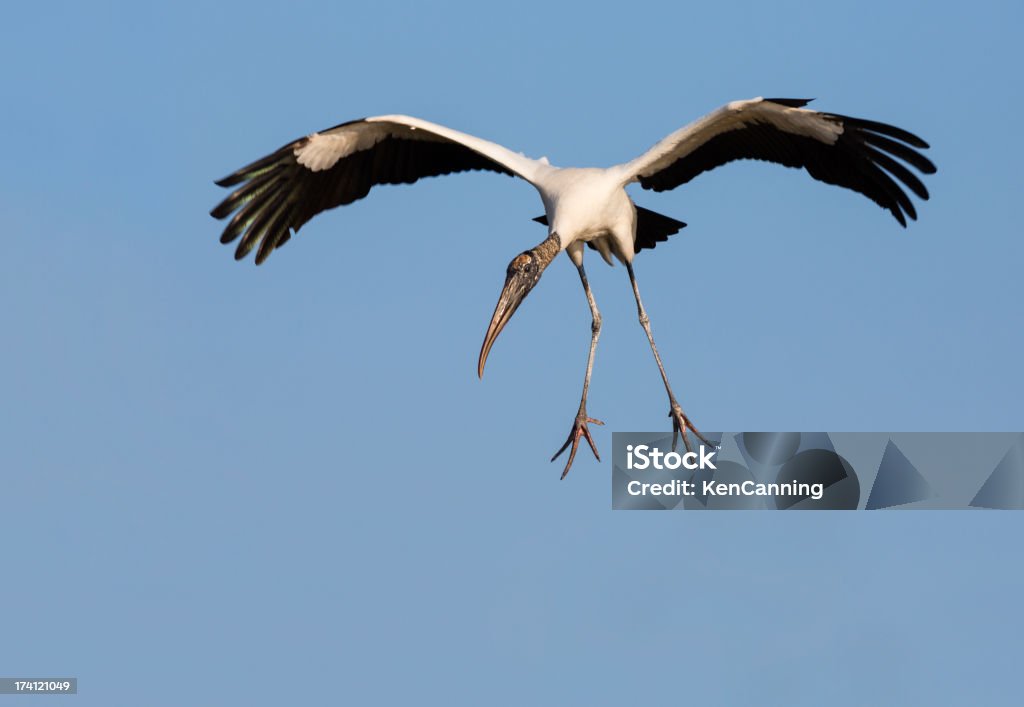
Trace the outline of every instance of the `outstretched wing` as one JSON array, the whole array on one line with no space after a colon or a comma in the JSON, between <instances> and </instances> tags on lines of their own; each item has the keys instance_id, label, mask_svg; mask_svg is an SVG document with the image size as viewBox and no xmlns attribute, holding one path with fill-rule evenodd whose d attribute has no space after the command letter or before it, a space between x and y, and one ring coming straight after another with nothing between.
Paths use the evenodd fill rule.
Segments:
<instances>
[{"instance_id":1,"label":"outstretched wing","mask_svg":"<svg viewBox=\"0 0 1024 707\"><path fill-rule=\"evenodd\" d=\"M914 148L927 149L927 143L907 131L882 123L805 109L808 99L755 99L731 103L669 135L640 157L618 167L623 173L623 183L639 182L643 188L664 191L684 184L703 172L737 159L753 159L774 162L789 167L804 167L814 179L858 191L890 212L905 227L907 218L916 219L916 209L899 182L925 201L929 196L924 184L903 162L928 175L937 171L932 162Z\"/></svg>"},{"instance_id":2,"label":"outstretched wing","mask_svg":"<svg viewBox=\"0 0 1024 707\"><path fill-rule=\"evenodd\" d=\"M393 115L352 121L297 140L216 182L221 187L238 187L210 212L213 217L223 220L234 213L221 235L221 243L230 243L241 237L234 258L242 259L258 245L256 261L258 265L319 212L364 198L375 185L412 183L421 178L472 170L487 170L521 177L531 182L543 164L488 141L415 118Z\"/></svg>"}]
</instances>

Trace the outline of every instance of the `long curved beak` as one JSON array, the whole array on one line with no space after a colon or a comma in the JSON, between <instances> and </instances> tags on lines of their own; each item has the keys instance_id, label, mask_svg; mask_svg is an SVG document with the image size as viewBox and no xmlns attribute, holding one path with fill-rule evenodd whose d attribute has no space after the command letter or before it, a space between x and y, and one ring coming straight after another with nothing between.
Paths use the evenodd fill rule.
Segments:
<instances>
[{"instance_id":1,"label":"long curved beak","mask_svg":"<svg viewBox=\"0 0 1024 707\"><path fill-rule=\"evenodd\" d=\"M486 361L492 346L500 333L511 318L519 306L536 283L536 278L527 276L521 273L517 273L507 277L505 285L500 295L482 345L478 362L478 376L482 378Z\"/></svg>"}]
</instances>

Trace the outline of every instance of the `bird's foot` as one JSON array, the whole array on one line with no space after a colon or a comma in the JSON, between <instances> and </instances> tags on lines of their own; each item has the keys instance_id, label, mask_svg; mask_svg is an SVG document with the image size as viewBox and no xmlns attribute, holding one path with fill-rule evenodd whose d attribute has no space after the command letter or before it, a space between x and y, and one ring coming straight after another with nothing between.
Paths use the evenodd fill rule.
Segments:
<instances>
[{"instance_id":1,"label":"bird's foot","mask_svg":"<svg viewBox=\"0 0 1024 707\"><path fill-rule=\"evenodd\" d=\"M596 458L600 462L600 457L593 439L589 431L588 424L605 425L602 421L587 416L585 408L581 407L579 412L575 419L573 427L566 441L551 459L552 463L556 459L571 445L571 449L567 463L560 478L565 479L572 465L578 449L581 437L587 440Z\"/></svg>"},{"instance_id":2,"label":"bird's foot","mask_svg":"<svg viewBox=\"0 0 1024 707\"><path fill-rule=\"evenodd\" d=\"M692 451L688 435L688 432L692 432L704 445L713 446L695 427L683 411L680 405L673 399L668 416L672 418L673 428L673 433L672 450L675 451L677 444L677 438L681 434L687 452Z\"/></svg>"}]
</instances>

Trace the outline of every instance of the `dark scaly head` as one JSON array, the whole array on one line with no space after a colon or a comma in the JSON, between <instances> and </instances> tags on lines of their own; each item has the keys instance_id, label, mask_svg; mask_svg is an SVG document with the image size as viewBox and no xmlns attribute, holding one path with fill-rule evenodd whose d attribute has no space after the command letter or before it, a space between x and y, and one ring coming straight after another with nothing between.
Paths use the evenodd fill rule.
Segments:
<instances>
[{"instance_id":1,"label":"dark scaly head","mask_svg":"<svg viewBox=\"0 0 1024 707\"><path fill-rule=\"evenodd\" d=\"M488 355L496 339L522 302L540 279L544 271L560 250L560 242L557 234L553 233L543 242L537 246L516 256L507 267L505 283L500 295L482 345L478 362L478 376L482 377Z\"/></svg>"}]
</instances>

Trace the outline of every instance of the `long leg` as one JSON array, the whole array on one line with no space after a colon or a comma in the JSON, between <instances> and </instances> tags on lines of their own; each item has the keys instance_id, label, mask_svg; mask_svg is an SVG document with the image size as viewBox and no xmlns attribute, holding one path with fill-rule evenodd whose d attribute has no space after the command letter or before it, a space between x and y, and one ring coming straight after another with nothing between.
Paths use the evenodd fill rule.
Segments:
<instances>
[{"instance_id":1,"label":"long leg","mask_svg":"<svg viewBox=\"0 0 1024 707\"><path fill-rule=\"evenodd\" d=\"M686 430L692 431L705 445L712 446L710 442L696 429L684 413L673 393L668 380L650 328L649 319L642 302L633 268L630 262L626 265L637 304L639 320L646 333L670 401L670 408L669 415L673 422L673 442L672 447L675 451L678 435L681 433L687 451L691 451L691 447Z\"/></svg>"},{"instance_id":2,"label":"long leg","mask_svg":"<svg viewBox=\"0 0 1024 707\"><path fill-rule=\"evenodd\" d=\"M563 480L571 468L577 451L581 436L587 440L596 458L600 461L600 457L586 424L591 423L601 425L605 424L599 420L587 417L586 404L595 353L601 329L601 317L587 279L583 266L580 263L577 267L592 315L591 340L582 394L579 409L572 429L566 441L551 459L552 462L571 445L571 449L567 463L561 476Z\"/></svg>"}]
</instances>

